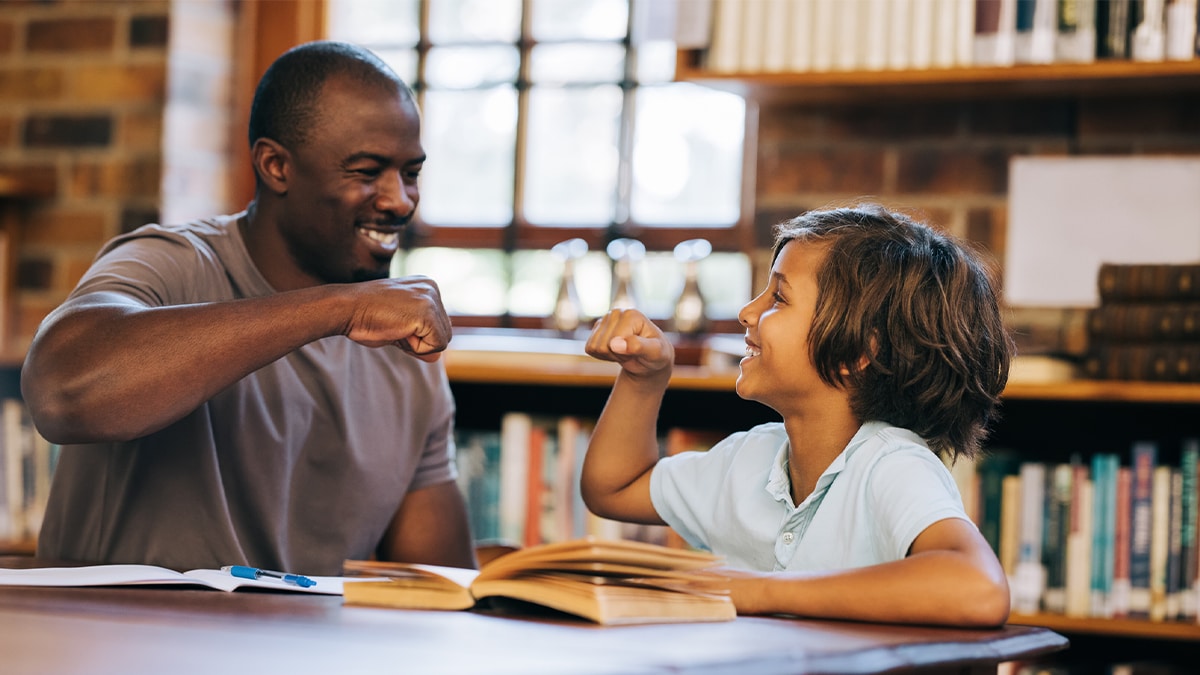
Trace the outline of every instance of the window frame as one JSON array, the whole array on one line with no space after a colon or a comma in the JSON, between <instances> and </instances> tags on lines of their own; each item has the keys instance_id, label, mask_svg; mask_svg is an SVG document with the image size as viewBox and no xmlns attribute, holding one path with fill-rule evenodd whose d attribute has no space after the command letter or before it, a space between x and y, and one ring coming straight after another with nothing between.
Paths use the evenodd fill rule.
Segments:
<instances>
[{"instance_id":1,"label":"window frame","mask_svg":"<svg viewBox=\"0 0 1200 675\"><path fill-rule=\"evenodd\" d=\"M521 36L515 44L521 55L517 82L518 111L513 170L513 217L508 223L484 226L459 225L441 226L424 221L418 212L402 243L405 250L422 247L493 249L510 253L520 250L547 250L562 240L577 237L584 239L592 250L603 250L613 238L634 237L644 244L647 251L670 252L677 243L700 236L711 241L714 251L746 254L755 281L761 274L757 251L762 249L754 224L754 178L757 155L757 106L748 98L745 103L739 218L731 226L643 225L630 218L631 151L635 93L638 86L635 80L637 48L631 44L630 29L619 42L628 51L620 86L623 95L618 183L619 201L615 221L603 225L581 226L536 225L525 219L522 212L529 98L531 83L529 54L539 43L531 37L529 9L533 0L521 0L523 13ZM231 193L243 206L253 200L255 183L243 131L248 123L249 108L258 79L277 56L298 43L327 38L327 0L276 0L267 3L241 2L236 50L241 65L236 75L234 102L239 125L232 131L234 168ZM504 315L484 316L454 315L454 323L462 326L541 328L545 318ZM429 0L419 1L421 39L416 46L418 81L411 84L423 109L425 92L424 80L427 57L432 45L428 40ZM735 319L713 320L711 332L740 331ZM635 10L631 7L628 21L634 21ZM610 45L618 41L599 41Z\"/></svg>"}]
</instances>

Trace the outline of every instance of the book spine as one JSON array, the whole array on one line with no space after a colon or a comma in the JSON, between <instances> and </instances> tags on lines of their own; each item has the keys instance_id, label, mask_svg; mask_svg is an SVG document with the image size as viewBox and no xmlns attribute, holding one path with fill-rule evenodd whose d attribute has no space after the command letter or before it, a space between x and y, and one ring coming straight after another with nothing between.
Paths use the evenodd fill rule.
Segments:
<instances>
[{"instance_id":1,"label":"book spine","mask_svg":"<svg viewBox=\"0 0 1200 675\"><path fill-rule=\"evenodd\" d=\"M1021 464L1020 473L1021 503L1018 535L1019 543L1014 575L1011 581L1014 611L1022 613L1033 613L1038 611L1043 592L1046 587L1046 569L1042 562L1042 537L1046 469L1045 465L1033 461Z\"/></svg>"},{"instance_id":2,"label":"book spine","mask_svg":"<svg viewBox=\"0 0 1200 675\"><path fill-rule=\"evenodd\" d=\"M1157 446L1150 442L1138 442L1134 444L1131 466L1132 474L1130 520L1130 597L1129 616L1137 618L1150 618L1152 592L1151 588L1152 580L1151 558L1153 517L1153 488Z\"/></svg>"},{"instance_id":3,"label":"book spine","mask_svg":"<svg viewBox=\"0 0 1200 675\"><path fill-rule=\"evenodd\" d=\"M1167 543L1165 620L1177 620L1182 614L1182 566L1183 562L1182 539L1183 520L1182 515L1182 470L1176 467L1169 469L1169 502Z\"/></svg>"},{"instance_id":4,"label":"book spine","mask_svg":"<svg viewBox=\"0 0 1200 675\"><path fill-rule=\"evenodd\" d=\"M1200 299L1200 264L1132 264L1102 263L1097 274L1099 297L1102 304L1114 301L1131 300L1139 301L1158 300L1194 301Z\"/></svg>"},{"instance_id":5,"label":"book spine","mask_svg":"<svg viewBox=\"0 0 1200 675\"><path fill-rule=\"evenodd\" d=\"M1089 337L1096 342L1114 343L1161 342L1200 342L1200 302L1189 303L1169 302L1131 302L1127 301L1104 304L1086 311L1086 324Z\"/></svg>"},{"instance_id":6,"label":"book spine","mask_svg":"<svg viewBox=\"0 0 1200 675\"><path fill-rule=\"evenodd\" d=\"M1020 511L1023 500L1021 492L1022 479L1019 474L1005 475L1001 482L1002 496L1001 500L1000 535L998 554L1002 567L1010 580L1015 578L1019 554L1020 526Z\"/></svg>"},{"instance_id":7,"label":"book spine","mask_svg":"<svg viewBox=\"0 0 1200 675\"><path fill-rule=\"evenodd\" d=\"M1092 347L1084 358L1083 370L1087 376L1094 379L1192 382L1200 381L1200 344L1167 343L1111 344L1102 343Z\"/></svg>"},{"instance_id":8,"label":"book spine","mask_svg":"<svg viewBox=\"0 0 1200 675\"><path fill-rule=\"evenodd\" d=\"M1183 553L1181 589L1182 593L1181 610L1182 618L1189 621L1195 621L1198 616L1198 608L1197 595L1200 591L1197 585L1197 577L1200 570L1200 551L1198 547L1197 526L1198 488L1197 472L1200 464L1200 439L1190 438L1184 441L1181 456L1182 503L1181 512L1182 525L1180 538Z\"/></svg>"},{"instance_id":9,"label":"book spine","mask_svg":"<svg viewBox=\"0 0 1200 675\"><path fill-rule=\"evenodd\" d=\"M1118 466L1115 490L1116 503L1114 529L1112 586L1109 598L1109 614L1115 618L1123 618L1129 616L1132 591L1130 574L1131 558L1132 475L1132 468Z\"/></svg>"},{"instance_id":10,"label":"book spine","mask_svg":"<svg viewBox=\"0 0 1200 675\"><path fill-rule=\"evenodd\" d=\"M1166 601L1169 548L1170 496L1171 488L1171 468L1167 466L1156 466L1153 471L1151 506L1150 567L1150 604L1149 617L1151 621L1165 621L1167 608Z\"/></svg>"},{"instance_id":11,"label":"book spine","mask_svg":"<svg viewBox=\"0 0 1200 675\"><path fill-rule=\"evenodd\" d=\"M1093 555L1092 542L1094 494L1094 486L1086 466L1077 464L1073 467L1072 486L1072 496L1070 508L1070 526L1066 543L1066 603L1065 612L1068 616L1084 617L1090 614L1091 584L1091 564Z\"/></svg>"},{"instance_id":12,"label":"book spine","mask_svg":"<svg viewBox=\"0 0 1200 675\"><path fill-rule=\"evenodd\" d=\"M1071 525L1071 510L1074 474L1072 464L1057 464L1045 474L1046 484L1044 495L1044 523L1042 531L1041 561L1046 573L1046 581L1041 603L1042 609L1048 612L1062 614L1066 608L1067 543Z\"/></svg>"}]
</instances>

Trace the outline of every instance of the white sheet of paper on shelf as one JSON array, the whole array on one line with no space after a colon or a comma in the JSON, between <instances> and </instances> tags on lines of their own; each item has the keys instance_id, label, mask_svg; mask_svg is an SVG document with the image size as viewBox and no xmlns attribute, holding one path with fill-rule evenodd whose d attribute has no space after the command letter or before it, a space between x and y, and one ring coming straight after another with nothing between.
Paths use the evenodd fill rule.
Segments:
<instances>
[{"instance_id":1,"label":"white sheet of paper on shelf","mask_svg":"<svg viewBox=\"0 0 1200 675\"><path fill-rule=\"evenodd\" d=\"M1181 157L1096 157L1017 157L1010 162L1009 206L1004 271L1005 298L1009 305L1027 307L1090 307L1098 304L1097 275L1101 263L1200 263L1200 159Z\"/></svg>"}]
</instances>

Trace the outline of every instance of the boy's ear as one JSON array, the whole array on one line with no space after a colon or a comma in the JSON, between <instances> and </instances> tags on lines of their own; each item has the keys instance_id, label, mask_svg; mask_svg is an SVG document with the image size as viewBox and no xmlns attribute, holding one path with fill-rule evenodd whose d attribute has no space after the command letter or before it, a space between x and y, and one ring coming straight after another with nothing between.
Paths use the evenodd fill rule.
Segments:
<instances>
[{"instance_id":1,"label":"boy's ear","mask_svg":"<svg viewBox=\"0 0 1200 675\"><path fill-rule=\"evenodd\" d=\"M288 187L288 171L290 164L290 154L287 149L274 140L267 138L258 138L251 149L252 159L252 164L259 178L268 189L279 195L286 194Z\"/></svg>"},{"instance_id":2,"label":"boy's ear","mask_svg":"<svg viewBox=\"0 0 1200 675\"><path fill-rule=\"evenodd\" d=\"M866 368L870 361L867 355L863 354L854 365L855 372L860 372ZM844 376L848 376L852 373L848 365L843 364L840 369L840 374Z\"/></svg>"}]
</instances>

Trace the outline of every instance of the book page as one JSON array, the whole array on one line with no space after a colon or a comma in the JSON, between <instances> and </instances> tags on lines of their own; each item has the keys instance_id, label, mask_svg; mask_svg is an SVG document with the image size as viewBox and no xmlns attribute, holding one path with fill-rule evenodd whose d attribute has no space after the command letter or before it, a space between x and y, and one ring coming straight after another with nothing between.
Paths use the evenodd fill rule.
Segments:
<instances>
[{"instance_id":1,"label":"book page","mask_svg":"<svg viewBox=\"0 0 1200 675\"><path fill-rule=\"evenodd\" d=\"M343 593L343 577L309 576L318 583L310 587L300 587L278 579L266 578L255 580L238 578L216 569L198 569L183 573L158 566L135 564L89 565L88 566L17 569L0 569L0 586L78 587L103 586L190 585L226 591L247 587L315 594L339 595Z\"/></svg>"}]
</instances>

